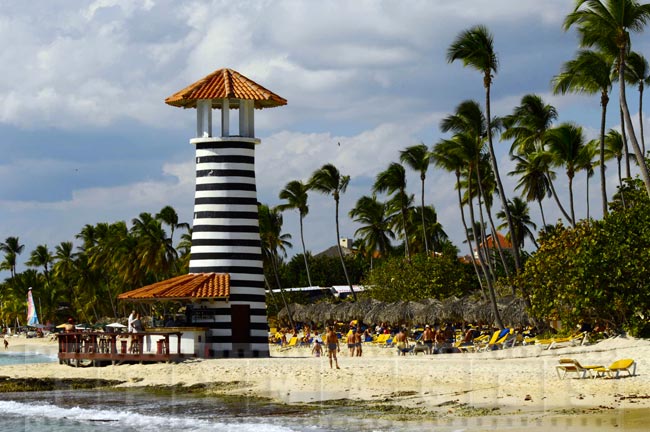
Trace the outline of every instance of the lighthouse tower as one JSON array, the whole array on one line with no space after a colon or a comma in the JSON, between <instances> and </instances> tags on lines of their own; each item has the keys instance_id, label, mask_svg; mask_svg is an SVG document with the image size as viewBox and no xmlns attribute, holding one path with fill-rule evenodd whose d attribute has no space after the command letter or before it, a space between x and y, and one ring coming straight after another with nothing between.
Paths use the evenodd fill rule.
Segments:
<instances>
[{"instance_id":1,"label":"lighthouse tower","mask_svg":"<svg viewBox=\"0 0 650 432\"><path fill-rule=\"evenodd\" d=\"M207 328L203 357L260 357L269 355L263 268L259 227L254 163L255 147L261 143L254 133L254 108L261 109L285 105L287 101L232 69L220 69L166 99L165 103L179 107L197 109L196 137L189 141L196 147L196 180L190 264L189 274L214 274L229 285L228 296L202 298L198 296L188 307L188 314L193 325ZM215 108L221 110L220 136L214 136L212 112ZM229 120L238 109L238 124Z\"/></svg>"}]
</instances>

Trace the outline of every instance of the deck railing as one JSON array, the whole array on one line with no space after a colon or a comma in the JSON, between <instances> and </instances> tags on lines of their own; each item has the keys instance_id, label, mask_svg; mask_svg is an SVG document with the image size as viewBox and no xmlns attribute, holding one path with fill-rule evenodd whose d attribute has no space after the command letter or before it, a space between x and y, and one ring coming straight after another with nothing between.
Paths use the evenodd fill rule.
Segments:
<instances>
[{"instance_id":1,"label":"deck railing","mask_svg":"<svg viewBox=\"0 0 650 432\"><path fill-rule=\"evenodd\" d=\"M194 356L194 354L185 354L181 352L181 340L182 332L151 332L129 333L79 332L65 332L57 335L59 344L58 355L59 361L78 365L82 362L91 362L96 365L106 362L116 363L131 362L142 362L146 361L155 362L175 361L185 358ZM170 345L170 336L176 336L176 346L174 351Z\"/></svg>"}]
</instances>

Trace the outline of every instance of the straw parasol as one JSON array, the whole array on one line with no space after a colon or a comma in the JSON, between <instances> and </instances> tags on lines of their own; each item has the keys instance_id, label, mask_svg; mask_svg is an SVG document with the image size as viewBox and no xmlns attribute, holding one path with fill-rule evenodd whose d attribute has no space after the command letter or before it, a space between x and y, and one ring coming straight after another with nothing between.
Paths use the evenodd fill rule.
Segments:
<instances>
[{"instance_id":1,"label":"straw parasol","mask_svg":"<svg viewBox=\"0 0 650 432\"><path fill-rule=\"evenodd\" d=\"M414 319L417 322L423 324L433 324L440 321L443 313L443 304L440 300L434 299L427 299L422 302L423 307L415 314Z\"/></svg>"},{"instance_id":2,"label":"straw parasol","mask_svg":"<svg viewBox=\"0 0 650 432\"><path fill-rule=\"evenodd\" d=\"M467 297L458 298L454 296L452 296L442 300L442 310L440 319L444 321L462 321L467 320L467 312L473 302Z\"/></svg>"},{"instance_id":3,"label":"straw parasol","mask_svg":"<svg viewBox=\"0 0 650 432\"><path fill-rule=\"evenodd\" d=\"M510 300L505 306L501 314L504 324L515 326L525 326L530 325L531 321L527 311L524 299L516 297Z\"/></svg>"},{"instance_id":4,"label":"straw parasol","mask_svg":"<svg viewBox=\"0 0 650 432\"><path fill-rule=\"evenodd\" d=\"M386 304L379 312L377 317L379 321L383 321L391 323L413 323L415 315L425 306L420 303L412 301L400 301L392 303ZM374 309L370 312L374 314Z\"/></svg>"},{"instance_id":5,"label":"straw parasol","mask_svg":"<svg viewBox=\"0 0 650 432\"><path fill-rule=\"evenodd\" d=\"M350 306L348 312L350 316L350 319L360 319L363 321L367 321L365 317L376 305L382 303L376 299L370 298L364 298L354 302L350 303Z\"/></svg>"},{"instance_id":6,"label":"straw parasol","mask_svg":"<svg viewBox=\"0 0 650 432\"><path fill-rule=\"evenodd\" d=\"M287 307L291 312L291 314L294 319L298 319L297 316L303 313L304 305L297 303L293 303L285 307L280 310L277 315L278 319L288 319L289 313Z\"/></svg>"}]
</instances>

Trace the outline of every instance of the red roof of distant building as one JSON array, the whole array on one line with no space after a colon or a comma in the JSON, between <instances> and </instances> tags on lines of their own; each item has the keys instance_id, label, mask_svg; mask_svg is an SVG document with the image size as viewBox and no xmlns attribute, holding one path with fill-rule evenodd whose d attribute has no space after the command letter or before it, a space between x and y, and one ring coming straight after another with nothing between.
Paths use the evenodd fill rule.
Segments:
<instances>
[{"instance_id":1,"label":"red roof of distant building","mask_svg":"<svg viewBox=\"0 0 650 432\"><path fill-rule=\"evenodd\" d=\"M169 279L120 294L117 299L124 300L135 300L139 301L150 300L170 300L193 299L218 298L228 298L230 294L230 275L219 273L198 273L184 275Z\"/></svg>"},{"instance_id":2,"label":"red roof of distant building","mask_svg":"<svg viewBox=\"0 0 650 432\"><path fill-rule=\"evenodd\" d=\"M286 105L288 101L232 69L223 68L210 74L165 99L165 103L174 106L186 108L196 108L197 100L204 99L212 99L212 108L222 108L222 99L229 98L229 108L239 108L239 99L254 101L254 107L260 109Z\"/></svg>"},{"instance_id":3,"label":"red roof of distant building","mask_svg":"<svg viewBox=\"0 0 650 432\"><path fill-rule=\"evenodd\" d=\"M500 247L506 249L510 249L512 248L512 244L506 237L499 233L497 233L497 236ZM487 236L486 240L486 244L488 248L496 248L496 245L493 237L491 234Z\"/></svg>"}]
</instances>

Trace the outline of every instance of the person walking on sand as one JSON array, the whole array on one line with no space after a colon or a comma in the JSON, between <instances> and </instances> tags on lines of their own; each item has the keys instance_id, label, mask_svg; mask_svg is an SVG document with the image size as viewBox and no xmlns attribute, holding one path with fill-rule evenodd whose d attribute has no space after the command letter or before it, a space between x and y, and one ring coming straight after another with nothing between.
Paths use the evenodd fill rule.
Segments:
<instances>
[{"instance_id":1,"label":"person walking on sand","mask_svg":"<svg viewBox=\"0 0 650 432\"><path fill-rule=\"evenodd\" d=\"M4 344L5 350L7 350L9 345L9 343L7 339L6 334L3 339L4 339Z\"/></svg>"},{"instance_id":2,"label":"person walking on sand","mask_svg":"<svg viewBox=\"0 0 650 432\"><path fill-rule=\"evenodd\" d=\"M136 317L136 312L137 311L133 310L132 311L128 318L128 325L127 332L131 333L132 331L133 333L133 322L135 321Z\"/></svg>"},{"instance_id":3,"label":"person walking on sand","mask_svg":"<svg viewBox=\"0 0 650 432\"><path fill-rule=\"evenodd\" d=\"M329 327L325 339L325 343L327 344L330 367L332 369L332 360L334 359L335 364L337 369L340 369L338 362L337 356L337 352L340 352L339 340L335 332L333 327Z\"/></svg>"},{"instance_id":4,"label":"person walking on sand","mask_svg":"<svg viewBox=\"0 0 650 432\"><path fill-rule=\"evenodd\" d=\"M427 324L424 331L422 335L422 340L424 344L427 348L427 354L432 354L433 351L434 335L433 331L431 330L430 325Z\"/></svg>"},{"instance_id":5,"label":"person walking on sand","mask_svg":"<svg viewBox=\"0 0 650 432\"><path fill-rule=\"evenodd\" d=\"M358 357L362 356L362 334L360 326L358 326L356 331L354 335L354 340L356 348L356 356Z\"/></svg>"}]
</instances>

